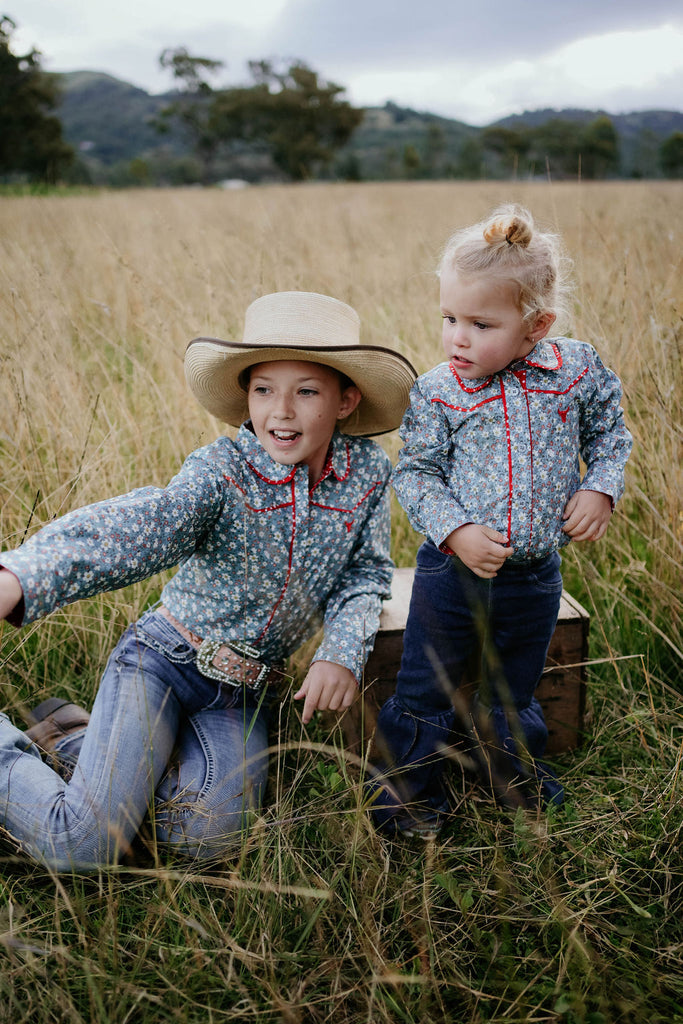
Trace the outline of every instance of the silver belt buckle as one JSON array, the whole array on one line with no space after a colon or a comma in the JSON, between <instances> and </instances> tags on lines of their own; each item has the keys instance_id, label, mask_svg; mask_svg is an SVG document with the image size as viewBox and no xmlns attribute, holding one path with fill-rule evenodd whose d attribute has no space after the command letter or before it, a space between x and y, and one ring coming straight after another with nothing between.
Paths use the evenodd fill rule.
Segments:
<instances>
[{"instance_id":1,"label":"silver belt buckle","mask_svg":"<svg viewBox=\"0 0 683 1024\"><path fill-rule=\"evenodd\" d=\"M218 651L223 647L227 647L239 657L248 658L255 661L259 661L259 652L253 647L246 643L235 643L227 644L223 642L205 639L198 648L195 659L198 670L206 677L236 687L243 686L258 694L269 671L269 667L263 663L257 677L252 684L247 684L244 678L236 678L213 663Z\"/></svg>"},{"instance_id":2,"label":"silver belt buckle","mask_svg":"<svg viewBox=\"0 0 683 1024\"><path fill-rule=\"evenodd\" d=\"M232 643L226 644L233 652L242 657L251 659L261 665L259 673L253 683L249 684L243 679L238 681L237 685L243 685L257 695L259 694L270 672L270 666L265 664L260 661L260 652L251 645L245 642L241 643Z\"/></svg>"}]
</instances>

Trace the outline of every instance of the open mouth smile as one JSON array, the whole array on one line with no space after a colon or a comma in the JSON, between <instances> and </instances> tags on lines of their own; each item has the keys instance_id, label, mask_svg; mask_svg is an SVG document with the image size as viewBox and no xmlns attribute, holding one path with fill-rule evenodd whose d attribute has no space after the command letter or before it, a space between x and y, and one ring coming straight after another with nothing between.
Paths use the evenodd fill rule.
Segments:
<instances>
[{"instance_id":1,"label":"open mouth smile","mask_svg":"<svg viewBox=\"0 0 683 1024\"><path fill-rule=\"evenodd\" d=\"M300 432L294 431L276 430L274 429L269 431L270 435L276 442L283 443L290 443L296 441L301 436Z\"/></svg>"}]
</instances>

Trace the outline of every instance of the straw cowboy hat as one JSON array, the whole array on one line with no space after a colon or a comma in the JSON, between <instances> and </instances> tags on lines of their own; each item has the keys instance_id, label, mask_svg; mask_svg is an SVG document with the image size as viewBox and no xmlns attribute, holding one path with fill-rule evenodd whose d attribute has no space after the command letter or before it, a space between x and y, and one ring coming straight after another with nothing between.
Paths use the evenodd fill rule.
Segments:
<instances>
[{"instance_id":1,"label":"straw cowboy hat","mask_svg":"<svg viewBox=\"0 0 683 1024\"><path fill-rule=\"evenodd\" d=\"M279 292L263 296L253 302L246 311L243 339L239 342L200 337L190 341L185 354L185 372L188 383L196 398L212 415L236 427L248 419L247 396L243 373L256 363L284 360L308 361L330 366L350 378L361 392L362 398L357 408L341 425L347 434L374 435L387 432L399 426L416 373L409 361L401 355L383 347L359 344L360 320L354 308L329 296L306 292Z\"/></svg>"}]
</instances>

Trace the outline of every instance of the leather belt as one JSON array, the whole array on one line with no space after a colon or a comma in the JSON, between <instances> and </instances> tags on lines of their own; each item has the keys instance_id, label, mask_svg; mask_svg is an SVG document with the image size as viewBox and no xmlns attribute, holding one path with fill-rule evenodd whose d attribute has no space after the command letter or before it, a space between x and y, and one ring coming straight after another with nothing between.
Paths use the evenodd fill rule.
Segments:
<instances>
[{"instance_id":1,"label":"leather belt","mask_svg":"<svg viewBox=\"0 0 683 1024\"><path fill-rule=\"evenodd\" d=\"M283 666L269 666L258 659L258 650L246 643L232 642L228 644L201 638L178 621L163 604L157 609L196 650L196 665L201 674L208 678L236 687L244 686L257 695L264 687L274 683L283 676Z\"/></svg>"}]
</instances>

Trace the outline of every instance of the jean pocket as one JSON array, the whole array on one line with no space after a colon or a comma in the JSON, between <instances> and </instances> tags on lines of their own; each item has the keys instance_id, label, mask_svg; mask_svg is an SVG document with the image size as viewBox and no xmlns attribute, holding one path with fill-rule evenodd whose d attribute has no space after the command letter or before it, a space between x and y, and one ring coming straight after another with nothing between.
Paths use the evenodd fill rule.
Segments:
<instances>
[{"instance_id":1,"label":"jean pocket","mask_svg":"<svg viewBox=\"0 0 683 1024\"><path fill-rule=\"evenodd\" d=\"M195 649L177 630L166 617L152 610L145 613L132 629L137 640L141 643L160 654L171 662L179 664L188 664L194 661L196 653Z\"/></svg>"},{"instance_id":2,"label":"jean pocket","mask_svg":"<svg viewBox=\"0 0 683 1024\"><path fill-rule=\"evenodd\" d=\"M539 565L535 566L534 570L529 572L529 578L539 591L549 594L561 594L563 582L560 570L561 561L559 556L555 551Z\"/></svg>"},{"instance_id":3,"label":"jean pocket","mask_svg":"<svg viewBox=\"0 0 683 1024\"><path fill-rule=\"evenodd\" d=\"M448 572L452 565L453 557L442 552L430 541L425 541L418 550L416 561L416 573L423 575L434 575Z\"/></svg>"}]
</instances>

